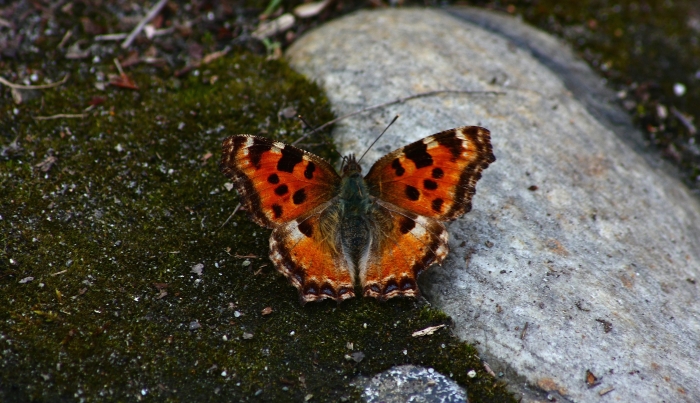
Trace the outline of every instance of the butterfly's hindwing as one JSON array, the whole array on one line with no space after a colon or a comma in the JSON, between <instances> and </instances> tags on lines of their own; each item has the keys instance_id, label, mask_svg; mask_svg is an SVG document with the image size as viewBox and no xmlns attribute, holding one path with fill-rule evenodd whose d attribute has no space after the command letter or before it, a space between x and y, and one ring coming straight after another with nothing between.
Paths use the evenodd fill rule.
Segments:
<instances>
[{"instance_id":1,"label":"butterfly's hindwing","mask_svg":"<svg viewBox=\"0 0 700 403\"><path fill-rule=\"evenodd\" d=\"M270 240L270 258L281 273L285 275L298 290L303 303L327 299L340 301L353 297L355 277L352 265L347 259L340 244L340 222L336 216L337 200L332 200L306 215L284 224L273 230Z\"/></svg>"},{"instance_id":2,"label":"butterfly's hindwing","mask_svg":"<svg viewBox=\"0 0 700 403\"><path fill-rule=\"evenodd\" d=\"M360 279L364 295L384 300L397 296L416 296L418 292L417 281L418 274L433 264L442 262L448 252L448 234L443 224L433 218L421 216L378 199L372 212L372 221L374 225L368 259L360 264Z\"/></svg>"}]
</instances>

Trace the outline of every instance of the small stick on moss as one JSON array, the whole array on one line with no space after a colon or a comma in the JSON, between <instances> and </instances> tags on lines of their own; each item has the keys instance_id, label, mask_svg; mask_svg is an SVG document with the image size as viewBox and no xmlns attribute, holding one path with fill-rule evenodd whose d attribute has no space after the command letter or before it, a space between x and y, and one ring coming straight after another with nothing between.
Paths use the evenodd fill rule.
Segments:
<instances>
[{"instance_id":1,"label":"small stick on moss","mask_svg":"<svg viewBox=\"0 0 700 403\"><path fill-rule=\"evenodd\" d=\"M134 29L127 37L121 46L123 49L127 49L131 44L138 34L142 31L146 24L158 15L167 2L167 0L160 0L156 5L152 7L148 13L139 23Z\"/></svg>"},{"instance_id":2,"label":"small stick on moss","mask_svg":"<svg viewBox=\"0 0 700 403\"><path fill-rule=\"evenodd\" d=\"M492 377L496 378L496 374L494 372L486 361L483 361L483 365L485 369Z\"/></svg>"},{"instance_id":3,"label":"small stick on moss","mask_svg":"<svg viewBox=\"0 0 700 403\"><path fill-rule=\"evenodd\" d=\"M392 101L374 105L359 110L345 115L332 120L312 130L293 142L292 145L296 145L309 136L337 122L362 113L396 104L403 103L409 100L435 95L452 93L459 94L476 94L499 95L504 95L506 92L496 91L477 91L455 90L435 90L416 94Z\"/></svg>"},{"instance_id":4,"label":"small stick on moss","mask_svg":"<svg viewBox=\"0 0 700 403\"><path fill-rule=\"evenodd\" d=\"M204 56L201 61L198 61L188 65L177 71L174 74L175 77L179 77L185 74L194 69L198 68L202 65L207 64L219 58L224 56L231 50L231 46L227 46L220 51L213 52Z\"/></svg>"},{"instance_id":5,"label":"small stick on moss","mask_svg":"<svg viewBox=\"0 0 700 403\"><path fill-rule=\"evenodd\" d=\"M124 33L113 33L115 34L110 34L98 35L93 38L96 41L118 41L126 38L128 34Z\"/></svg>"},{"instance_id":6,"label":"small stick on moss","mask_svg":"<svg viewBox=\"0 0 700 403\"><path fill-rule=\"evenodd\" d=\"M234 210L224 223L221 225L219 229L223 228L232 218L240 208L241 206L240 202L234 209Z\"/></svg>"},{"instance_id":7,"label":"small stick on moss","mask_svg":"<svg viewBox=\"0 0 700 403\"><path fill-rule=\"evenodd\" d=\"M47 116L39 116L33 118L36 120L49 120L65 118L84 118L88 115L86 114L55 114L57 115Z\"/></svg>"},{"instance_id":8,"label":"small stick on moss","mask_svg":"<svg viewBox=\"0 0 700 403\"><path fill-rule=\"evenodd\" d=\"M70 75L67 74L63 79L55 83L42 85L24 85L16 84L12 83L1 77L0 78L0 83L1 83L11 88L16 89L33 90L53 88L61 85L65 83Z\"/></svg>"},{"instance_id":9,"label":"small stick on moss","mask_svg":"<svg viewBox=\"0 0 700 403\"><path fill-rule=\"evenodd\" d=\"M118 59L116 58L113 59L113 60L119 73L121 77L125 76L125 74L121 65Z\"/></svg>"},{"instance_id":10,"label":"small stick on moss","mask_svg":"<svg viewBox=\"0 0 700 403\"><path fill-rule=\"evenodd\" d=\"M72 30L67 30L62 39L57 46L57 49L62 49L64 46L72 36Z\"/></svg>"}]
</instances>

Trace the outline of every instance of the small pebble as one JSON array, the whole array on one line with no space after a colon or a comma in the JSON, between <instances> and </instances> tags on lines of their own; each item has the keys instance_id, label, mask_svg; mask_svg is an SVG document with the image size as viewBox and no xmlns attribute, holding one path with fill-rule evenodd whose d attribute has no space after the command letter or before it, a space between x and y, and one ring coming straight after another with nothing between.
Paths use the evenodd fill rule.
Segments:
<instances>
[{"instance_id":1,"label":"small pebble","mask_svg":"<svg viewBox=\"0 0 700 403\"><path fill-rule=\"evenodd\" d=\"M203 274L203 270L204 266L202 263L198 263L193 266L192 265L191 272L200 276Z\"/></svg>"},{"instance_id":2,"label":"small pebble","mask_svg":"<svg viewBox=\"0 0 700 403\"><path fill-rule=\"evenodd\" d=\"M680 83L675 83L673 86L673 90L675 95L679 97L683 96L686 92L686 87L684 84Z\"/></svg>"}]
</instances>

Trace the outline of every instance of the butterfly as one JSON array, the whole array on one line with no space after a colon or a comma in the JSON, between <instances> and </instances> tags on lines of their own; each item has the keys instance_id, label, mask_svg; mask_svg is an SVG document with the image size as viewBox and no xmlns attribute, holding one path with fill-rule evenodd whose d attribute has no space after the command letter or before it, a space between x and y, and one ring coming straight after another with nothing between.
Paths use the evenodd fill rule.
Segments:
<instances>
[{"instance_id":1,"label":"butterfly","mask_svg":"<svg viewBox=\"0 0 700 403\"><path fill-rule=\"evenodd\" d=\"M339 173L326 161L320 157L290 145L253 135L235 135L223 140L220 170L232 180L244 208L255 223L272 229L270 240L270 258L276 268L298 289L302 303L331 299L339 302L355 296L355 285L359 282L362 295L383 301L397 296L416 297L419 292L416 280L419 274L433 264L442 262L448 254L448 234L443 222L453 220L470 211L476 183L481 177L481 172L495 161L488 129L476 126L466 126L437 133L398 149L380 158L363 178L360 165L353 154L345 157Z\"/></svg>"}]
</instances>

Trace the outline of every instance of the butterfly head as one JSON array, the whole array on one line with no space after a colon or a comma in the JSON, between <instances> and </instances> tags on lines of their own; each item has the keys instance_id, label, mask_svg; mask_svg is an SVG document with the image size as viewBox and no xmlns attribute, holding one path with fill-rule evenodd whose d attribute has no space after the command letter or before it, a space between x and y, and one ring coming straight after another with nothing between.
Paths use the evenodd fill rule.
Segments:
<instances>
[{"instance_id":1,"label":"butterfly head","mask_svg":"<svg viewBox=\"0 0 700 403\"><path fill-rule=\"evenodd\" d=\"M342 162L341 171L342 175L346 177L351 176L354 174L361 174L362 169L359 163L358 163L354 154L349 155L344 157Z\"/></svg>"}]
</instances>

